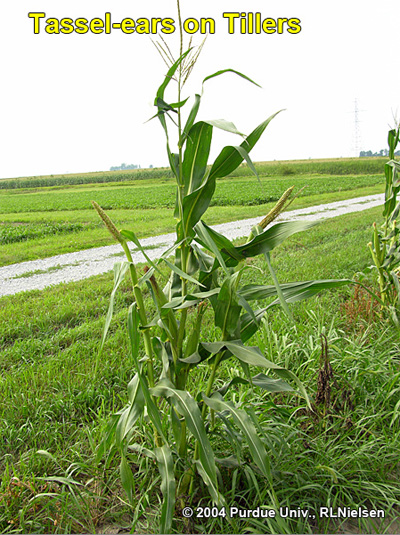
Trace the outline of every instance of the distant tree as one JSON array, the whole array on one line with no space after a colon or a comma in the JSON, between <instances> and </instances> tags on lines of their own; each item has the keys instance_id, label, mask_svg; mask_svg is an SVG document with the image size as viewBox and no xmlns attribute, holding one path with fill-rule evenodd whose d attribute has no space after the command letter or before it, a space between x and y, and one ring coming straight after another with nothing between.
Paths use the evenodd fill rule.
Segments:
<instances>
[{"instance_id":1,"label":"distant tree","mask_svg":"<svg viewBox=\"0 0 400 535\"><path fill-rule=\"evenodd\" d=\"M372 152L371 150L365 151L360 151L359 156L360 157L379 157L388 156L389 152L388 153L388 149L383 149L378 152ZM394 155L398 156L400 155L400 151L396 151Z\"/></svg>"},{"instance_id":2,"label":"distant tree","mask_svg":"<svg viewBox=\"0 0 400 535\"><path fill-rule=\"evenodd\" d=\"M125 163L123 163L119 166L114 166L110 168L110 171L125 170L139 169L141 168L140 165L132 164L130 164L126 165Z\"/></svg>"}]
</instances>

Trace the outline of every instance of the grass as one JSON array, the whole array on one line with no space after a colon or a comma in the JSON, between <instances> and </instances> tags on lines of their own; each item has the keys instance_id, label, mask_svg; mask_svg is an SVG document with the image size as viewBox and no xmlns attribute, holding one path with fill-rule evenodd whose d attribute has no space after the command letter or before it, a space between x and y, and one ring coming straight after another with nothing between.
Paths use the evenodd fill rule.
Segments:
<instances>
[{"instance_id":1,"label":"grass","mask_svg":"<svg viewBox=\"0 0 400 535\"><path fill-rule=\"evenodd\" d=\"M3 474L0 490L0 530L5 533L86 533L103 532L109 527L153 533L157 528L155 514L159 508L157 472L151 460L132 451L129 460L135 473L136 497L133 509L128 506L118 480L118 466L112 458L95 464L96 451L110 413L121 409L126 402L126 386L133 374L125 331L126 311L132 299L127 280L117 294L113 321L96 377L94 367L112 285L111 273L75 283L0 298L0 445L0 468ZM363 532L395 532L400 506L398 447L400 436L400 390L399 331L379 317L370 318L361 304L355 298L354 289L349 287L292 306L297 327L288 327L286 317L277 309L272 309L263 328L251 343L259 346L267 358L295 370L315 403L321 351L321 333L327 337L329 358L333 370L330 404L315 406L315 413L308 412L302 399L290 394L268 394L238 386L231 390L230 397L246 405L257 399L258 431L270 452L275 492L282 507L318 510L319 506L381 508L386 512L385 523L361 518L355 527ZM380 208L328 220L305 233L296 235L279 247L272 258L280 282L320 278L349 277L370 264L367 243L370 239L372 221L381 214ZM222 518L195 520L189 525L192 532L212 533L331 533L350 529L350 523L320 518L312 519L236 519L231 526ZM267 505L270 501L265 486L249 460L240 467L219 467L227 504L245 508ZM219 426L212 437L221 458L229 457L235 450ZM267 279L258 270L267 268L258 260L246 272L247 282L261 282ZM225 361L223 381L228 381L239 373L233 361ZM174 528L178 533L189 528L179 517ZM199 505L211 506L199 491L195 498ZM217 335L210 320L207 337L210 342ZM203 374L201 366L196 379L201 386ZM144 440L138 432L137 445Z\"/></svg>"}]
</instances>

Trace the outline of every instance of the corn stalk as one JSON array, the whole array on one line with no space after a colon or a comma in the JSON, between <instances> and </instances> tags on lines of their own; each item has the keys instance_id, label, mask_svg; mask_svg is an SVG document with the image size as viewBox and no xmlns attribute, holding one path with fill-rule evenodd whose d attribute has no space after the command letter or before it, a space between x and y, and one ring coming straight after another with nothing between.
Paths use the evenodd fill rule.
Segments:
<instances>
[{"instance_id":1,"label":"corn stalk","mask_svg":"<svg viewBox=\"0 0 400 535\"><path fill-rule=\"evenodd\" d=\"M212 200L217 180L230 174L245 160L255 173L249 154L277 113L273 114L256 127L249 135L243 136L232 123L224 120L197 120L202 96L197 93L184 121L182 112L189 99L182 99L182 88L199 54L192 47L183 52L182 33L180 56L174 61L166 43L158 45L171 64L155 96L156 116L165 132L167 154L177 187L175 214L176 222L176 243L155 262L149 260L133 230L118 230L98 205L94 205L111 233L126 253L126 260L114 267L115 283L102 341L102 346L111 320L114 295L125 273L130 272L134 299L128 314L128 330L135 373L128 387L128 405L113 417L98 454L98 458L110 451L119 451L121 458L121 480L129 498L133 500L134 479L128 463L129 451L139 449L134 443L134 433L139 421L144 424L145 409L154 433L154 442L140 451L156 460L161 476L161 488L164 498L160 519L160 533L170 533L177 498L181 507L191 501L195 482L206 487L213 502L221 506L225 503L218 483L216 459L209 434L217 416L223 412L241 434L260 475L264 477L274 504L279 505L274 494L269 454L251 419L243 408L239 408L229 400L229 389L238 383L272 392L295 391L309 403L306 391L294 373L266 359L258 347L246 344L260 326L263 316L271 308L311 297L323 289L337 287L350 282L346 280L309 281L280 284L275 276L273 285L242 285L241 280L249 258L264 254L272 271L269 253L287 238L311 227L313 223L299 221L274 223L276 217L288 202L291 190L285 193L276 206L253 231L244 245L238 246L208 226L202 219ZM212 164L208 163L213 132L216 127L242 137L240 145L225 146ZM218 391L215 386L222 363L228 359L238 364L238 376ZM139 280L128 245L128 241L140 248L148 262L147 273ZM205 337L203 324L211 318L219 334L219 340L209 342ZM216 77L231 72L253 84L250 78L232 69L225 69L204 77L203 86ZM177 153L171 150L168 119L177 127ZM156 313L151 318L141 288L148 286ZM209 366L205 388L196 380L199 366ZM161 288L160 264L165 265L169 271L168 282ZM177 83L177 99L168 99L166 93L172 82ZM273 297L272 303L263 308L255 308L251 303ZM269 372L252 377L250 369L254 365ZM189 377L194 377L192 390L188 391ZM140 344L143 338L144 357ZM238 444L239 451L245 447Z\"/></svg>"}]
</instances>

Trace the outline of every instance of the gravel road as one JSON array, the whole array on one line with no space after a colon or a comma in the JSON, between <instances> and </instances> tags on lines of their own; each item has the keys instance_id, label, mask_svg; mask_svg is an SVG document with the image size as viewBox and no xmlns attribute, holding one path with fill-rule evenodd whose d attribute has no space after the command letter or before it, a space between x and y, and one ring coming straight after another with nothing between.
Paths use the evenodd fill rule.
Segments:
<instances>
[{"instance_id":1,"label":"gravel road","mask_svg":"<svg viewBox=\"0 0 400 535\"><path fill-rule=\"evenodd\" d=\"M108 246L70 253L33 261L29 261L10 265L0 268L0 296L11 295L27 290L40 289L57 284L80 280L112 270L114 263L123 258L120 244ZM295 210L282 214L277 220L283 221L300 219L311 221L325 219L382 205L384 200L384 194L379 194L346 200ZM244 236L248 236L253 226L259 222L261 217L216 225L213 228L232 240ZM162 252L173 244L175 235L172 233L140 240L144 248L150 247L146 252L151 259L159 257ZM140 252L132 252L134 262L144 262L144 258Z\"/></svg>"}]
</instances>

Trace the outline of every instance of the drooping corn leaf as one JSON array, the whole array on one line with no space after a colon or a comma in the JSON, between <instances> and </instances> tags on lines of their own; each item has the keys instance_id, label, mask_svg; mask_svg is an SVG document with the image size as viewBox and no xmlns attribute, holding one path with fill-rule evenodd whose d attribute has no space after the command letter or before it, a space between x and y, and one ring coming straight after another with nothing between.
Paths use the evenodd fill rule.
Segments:
<instances>
[{"instance_id":1,"label":"drooping corn leaf","mask_svg":"<svg viewBox=\"0 0 400 535\"><path fill-rule=\"evenodd\" d=\"M338 288L350 284L354 284L354 281L347 279L327 279L323 280L307 281L301 282L281 283L280 287L287 302L293 302L309 298L324 290ZM240 288L239 293L247 300L259 300L277 296L277 291L275 285L262 285L250 284Z\"/></svg>"},{"instance_id":2,"label":"drooping corn leaf","mask_svg":"<svg viewBox=\"0 0 400 535\"><path fill-rule=\"evenodd\" d=\"M237 247L236 250L245 257L252 257L269 252L280 244L286 239L294 234L308 229L316 225L318 222L302 221L284 221L286 222L277 223L266 230L263 233L256 236L249 242L244 245Z\"/></svg>"},{"instance_id":3,"label":"drooping corn leaf","mask_svg":"<svg viewBox=\"0 0 400 535\"><path fill-rule=\"evenodd\" d=\"M258 347L252 346L244 346L241 340L235 340L233 341L226 341L201 344L205 349L215 354L216 354L226 348L235 356L240 360L250 365L263 367L265 369L271 369L280 377L284 379L290 379L294 381L298 387L299 391L306 401L310 409L311 405L306 391L302 383L294 373L266 359Z\"/></svg>"},{"instance_id":4,"label":"drooping corn leaf","mask_svg":"<svg viewBox=\"0 0 400 535\"><path fill-rule=\"evenodd\" d=\"M176 486L174 470L174 465L171 451L168 445L164 444L163 446L155 449L155 453L159 470L161 477L161 489L163 496L163 502L160 521L160 533L170 533L175 506L175 494Z\"/></svg>"},{"instance_id":5,"label":"drooping corn leaf","mask_svg":"<svg viewBox=\"0 0 400 535\"><path fill-rule=\"evenodd\" d=\"M269 392L292 392L295 390L289 384L284 381L280 379L274 379L265 375L261 373L251 378L251 383L256 386L260 388ZM249 380L242 377L236 377L229 381L216 391L222 396L225 396L226 392L233 386L237 384L249 384Z\"/></svg>"},{"instance_id":6,"label":"drooping corn leaf","mask_svg":"<svg viewBox=\"0 0 400 535\"><path fill-rule=\"evenodd\" d=\"M203 86L206 81L218 76L219 76L225 73L231 72L241 77L255 85L259 87L261 87L261 86L245 75L238 71L230 68L226 69L220 70L210 75L209 75L203 79Z\"/></svg>"},{"instance_id":7,"label":"drooping corn leaf","mask_svg":"<svg viewBox=\"0 0 400 535\"><path fill-rule=\"evenodd\" d=\"M209 178L217 178L226 176L235 170L243 161L243 157L235 147L228 146L228 147L223 148L219 155L211 167ZM277 112L271 116L257 127L245 139L240 146L248 153L249 153L261 136L270 122L279 112Z\"/></svg>"},{"instance_id":8,"label":"drooping corn leaf","mask_svg":"<svg viewBox=\"0 0 400 535\"><path fill-rule=\"evenodd\" d=\"M228 335L232 338L239 327L239 319L242 309L237 300L237 280L239 276L239 272L236 273L225 279L220 288L217 299L215 302L214 314L215 320L215 325L220 328L224 336Z\"/></svg>"},{"instance_id":9,"label":"drooping corn leaf","mask_svg":"<svg viewBox=\"0 0 400 535\"><path fill-rule=\"evenodd\" d=\"M205 482L214 501L218 503L219 497L214 454L205 429L203 420L200 411L196 402L187 392L176 389L172 383L167 379L162 379L154 388L150 389L151 394L157 397L171 398L173 404L177 411L184 416L188 428L199 444L199 460L208 478Z\"/></svg>"},{"instance_id":10,"label":"drooping corn leaf","mask_svg":"<svg viewBox=\"0 0 400 535\"><path fill-rule=\"evenodd\" d=\"M218 412L229 411L246 440L252 457L254 461L265 477L271 480L270 464L265 447L257 434L255 427L253 423L245 411L234 406L232 402L225 401L220 394L216 393L210 398L209 398L203 394L203 400L209 407Z\"/></svg>"},{"instance_id":11,"label":"drooping corn leaf","mask_svg":"<svg viewBox=\"0 0 400 535\"><path fill-rule=\"evenodd\" d=\"M135 484L133 474L131 469L127 461L126 457L124 453L122 453L120 467L120 472L121 482L124 489L127 495L128 500L130 504L133 504L134 493L135 489Z\"/></svg>"},{"instance_id":12,"label":"drooping corn leaf","mask_svg":"<svg viewBox=\"0 0 400 535\"><path fill-rule=\"evenodd\" d=\"M138 418L143 414L144 406L144 398L140 383L138 374L135 374L128 386L128 390L129 404L122 411L117 424L115 432L115 438L117 446L121 447L124 439L131 431Z\"/></svg>"}]
</instances>

